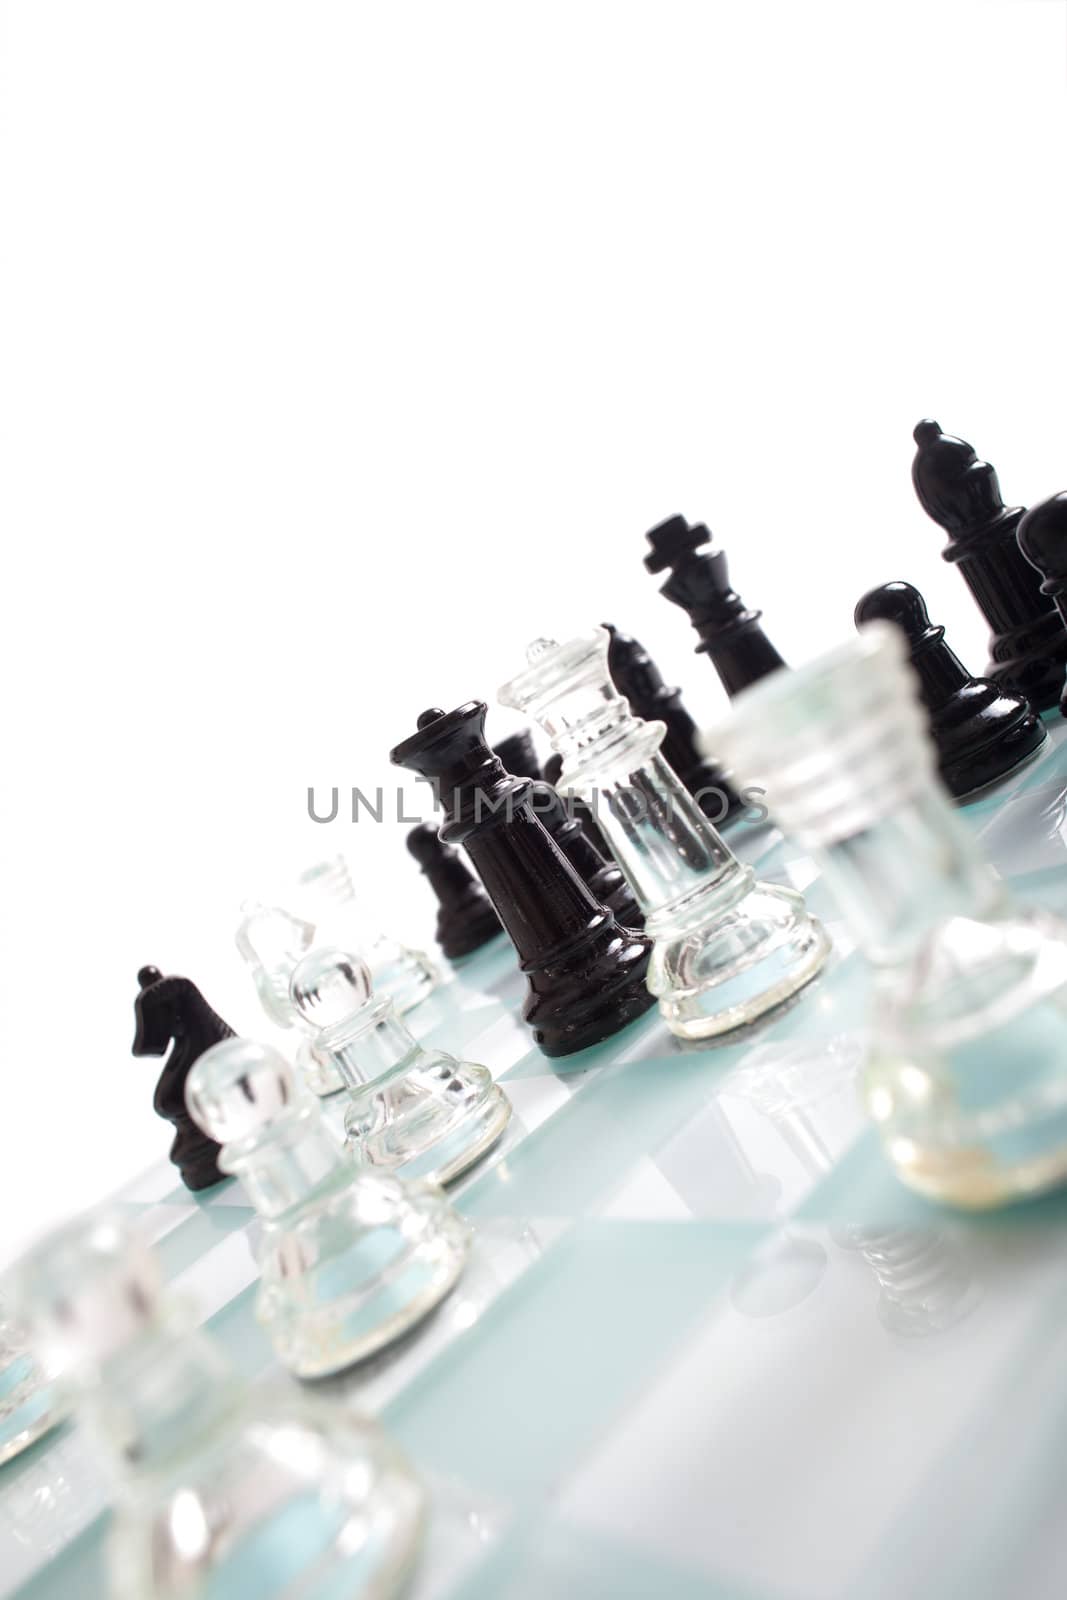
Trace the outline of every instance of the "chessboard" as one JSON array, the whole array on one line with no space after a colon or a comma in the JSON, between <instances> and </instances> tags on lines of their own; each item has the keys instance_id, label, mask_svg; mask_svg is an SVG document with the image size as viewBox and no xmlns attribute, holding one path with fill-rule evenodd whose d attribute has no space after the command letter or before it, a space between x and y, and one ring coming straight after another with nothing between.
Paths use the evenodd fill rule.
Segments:
<instances>
[{"instance_id":1,"label":"chessboard","mask_svg":"<svg viewBox=\"0 0 1067 1600\"><path fill-rule=\"evenodd\" d=\"M1067 1405L1067 1196L975 1217L940 1209L910 1194L890 1172L858 1099L869 977L813 864L768 825L731 827L730 844L766 878L800 888L835 940L825 972L787 1008L711 1046L680 1045L653 1012L601 1047L552 1063L533 1047L520 1015L523 986L504 937L464 963L407 1019L422 1039L489 1066L510 1094L515 1116L501 1145L450 1192L475 1233L470 1265L449 1299L401 1345L324 1386L338 1403L378 1416L419 1470L432 1502L430 1529L411 1600L1005 1600L1062 1600L1067 1563L1062 1487ZM69 1423L0 1471L0 1594L26 1600L94 1600L103 1595L108 1486L87 1440ZM144 1226L175 1292L187 1296L251 1382L278 1376L268 1342L255 1317L257 1222L237 1182L192 1196L164 1159L116 1198ZM987 856L1019 897L1067 913L1067 724L1049 714L1050 741L1034 761L963 811Z\"/></svg>"}]
</instances>

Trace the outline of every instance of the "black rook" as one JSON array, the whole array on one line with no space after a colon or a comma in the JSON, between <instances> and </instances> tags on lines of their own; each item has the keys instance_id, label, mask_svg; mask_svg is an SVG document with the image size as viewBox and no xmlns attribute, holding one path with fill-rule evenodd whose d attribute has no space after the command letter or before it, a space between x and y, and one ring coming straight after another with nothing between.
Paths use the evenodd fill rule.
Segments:
<instances>
[{"instance_id":1,"label":"black rook","mask_svg":"<svg viewBox=\"0 0 1067 1600\"><path fill-rule=\"evenodd\" d=\"M485 741L486 704L470 701L451 712L427 711L418 718L418 732L392 750L390 760L436 784L446 821L439 834L445 842L463 844L516 949L530 988L523 1012L539 1047L549 1056L565 1056L610 1037L650 1008L654 1001L644 982L652 944L642 935L618 925L611 911L598 902L550 837L533 810L531 781L508 775Z\"/></svg>"}]
</instances>

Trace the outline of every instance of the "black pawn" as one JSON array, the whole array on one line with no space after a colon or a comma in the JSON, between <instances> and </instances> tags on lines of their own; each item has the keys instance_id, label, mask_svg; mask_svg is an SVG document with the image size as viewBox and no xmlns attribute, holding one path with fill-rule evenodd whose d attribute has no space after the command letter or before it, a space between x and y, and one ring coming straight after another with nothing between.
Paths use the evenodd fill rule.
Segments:
<instances>
[{"instance_id":1,"label":"black pawn","mask_svg":"<svg viewBox=\"0 0 1067 1600\"><path fill-rule=\"evenodd\" d=\"M189 1114L185 1100L186 1079L193 1065L210 1046L234 1036L232 1030L210 1007L194 984L182 976L163 976L159 969L148 965L137 972L140 990L135 999L135 1037L131 1051L135 1057L162 1056L173 1040L173 1048L159 1078L153 1100L154 1111L177 1129L169 1154L187 1188L196 1192L226 1179L216 1162L221 1147L203 1133Z\"/></svg>"},{"instance_id":2,"label":"black pawn","mask_svg":"<svg viewBox=\"0 0 1067 1600\"><path fill-rule=\"evenodd\" d=\"M1045 729L1025 698L990 680L972 677L945 641L943 627L932 625L921 593L909 583L896 581L872 590L862 597L855 609L856 625L880 618L898 625L906 635L922 698L928 710L942 778L952 794L960 799L1007 775L1033 754L1046 739Z\"/></svg>"},{"instance_id":3,"label":"black pawn","mask_svg":"<svg viewBox=\"0 0 1067 1600\"><path fill-rule=\"evenodd\" d=\"M646 536L651 549L643 564L652 574L671 568L670 575L659 592L686 611L701 640L696 651L709 654L727 693L732 696L786 664L760 627L761 611L747 608L731 586L725 552L710 549L711 533L704 524L691 525L679 514L651 529Z\"/></svg>"},{"instance_id":4,"label":"black pawn","mask_svg":"<svg viewBox=\"0 0 1067 1600\"><path fill-rule=\"evenodd\" d=\"M680 688L667 686L656 664L639 641L606 622L610 639L608 661L613 682L636 716L646 720L661 720L667 728L661 749L665 760L696 800L702 811L714 825L721 825L742 810L743 803L728 783L724 771L704 757L698 748L696 723L682 702Z\"/></svg>"},{"instance_id":5,"label":"black pawn","mask_svg":"<svg viewBox=\"0 0 1067 1600\"><path fill-rule=\"evenodd\" d=\"M457 960L470 954L502 934L501 923L483 889L468 869L457 850L441 841L433 823L419 823L407 835L407 847L417 862L439 901L435 938L447 958Z\"/></svg>"},{"instance_id":6,"label":"black pawn","mask_svg":"<svg viewBox=\"0 0 1067 1600\"><path fill-rule=\"evenodd\" d=\"M538 782L533 784L533 806L535 813L559 849L575 869L594 897L608 908L622 926L640 928L644 927L644 919L625 874L612 857L599 850L585 831L573 805L569 806L548 782Z\"/></svg>"},{"instance_id":7,"label":"black pawn","mask_svg":"<svg viewBox=\"0 0 1067 1600\"><path fill-rule=\"evenodd\" d=\"M584 833L602 858L606 860L612 860L612 852L595 817L585 801L575 795L566 795L565 803L579 823ZM546 760L544 766L544 780L557 790L563 766L562 757L554 751Z\"/></svg>"},{"instance_id":8,"label":"black pawn","mask_svg":"<svg viewBox=\"0 0 1067 1600\"><path fill-rule=\"evenodd\" d=\"M1061 619L1067 624L1067 493L1060 493L1034 506L1022 518L1016 531L1020 550L1042 578L1041 592L1054 601ZM1067 716L1067 684L1065 684L1059 701L1061 714Z\"/></svg>"},{"instance_id":9,"label":"black pawn","mask_svg":"<svg viewBox=\"0 0 1067 1600\"><path fill-rule=\"evenodd\" d=\"M494 751L508 773L536 781L541 780L543 776L542 766L530 730L525 729L508 736L494 747Z\"/></svg>"},{"instance_id":10,"label":"black pawn","mask_svg":"<svg viewBox=\"0 0 1067 1600\"><path fill-rule=\"evenodd\" d=\"M1018 544L1016 533L1023 515L1023 507L1005 508L994 467L979 458L970 443L944 433L932 418L918 422L913 435L918 446L912 469L914 488L925 511L950 536L942 554L947 562L957 564L992 632L987 676L1026 698L1037 711L1054 706L1060 698L1067 661L1067 629Z\"/></svg>"},{"instance_id":11,"label":"black pawn","mask_svg":"<svg viewBox=\"0 0 1067 1600\"><path fill-rule=\"evenodd\" d=\"M518 953L529 987L523 1013L537 1043L548 1056L565 1056L611 1037L655 1003L644 982L652 946L647 937L618 925L610 911L597 902L533 812L531 782L508 775L485 741L486 704L470 701L448 714L432 709L418 717L418 732L392 750L390 760L435 784L446 818L440 833L445 842L463 844Z\"/></svg>"}]
</instances>

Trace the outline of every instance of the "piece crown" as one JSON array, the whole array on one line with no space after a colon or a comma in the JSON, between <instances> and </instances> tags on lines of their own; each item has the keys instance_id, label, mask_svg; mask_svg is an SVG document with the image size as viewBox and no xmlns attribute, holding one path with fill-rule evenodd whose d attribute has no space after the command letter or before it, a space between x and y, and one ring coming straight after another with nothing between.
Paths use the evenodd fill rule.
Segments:
<instances>
[{"instance_id":1,"label":"piece crown","mask_svg":"<svg viewBox=\"0 0 1067 1600\"><path fill-rule=\"evenodd\" d=\"M929 630L931 623L925 600L919 591L909 583L897 580L872 589L862 597L855 607L854 618L857 626L876 620L882 620L896 624L915 643Z\"/></svg>"},{"instance_id":2,"label":"piece crown","mask_svg":"<svg viewBox=\"0 0 1067 1600\"><path fill-rule=\"evenodd\" d=\"M950 533L973 531L999 521L1006 513L995 469L989 463L979 459L973 446L960 438L944 433L937 421L928 418L918 423L912 434L918 446L912 469L913 484L921 504L931 518Z\"/></svg>"},{"instance_id":3,"label":"piece crown","mask_svg":"<svg viewBox=\"0 0 1067 1600\"><path fill-rule=\"evenodd\" d=\"M16 1309L33 1331L34 1343L44 1363L58 1371L85 1372L96 1368L158 1320L163 1293L159 1266L136 1227L108 1210L89 1213L48 1235L16 1266L12 1279Z\"/></svg>"},{"instance_id":4,"label":"piece crown","mask_svg":"<svg viewBox=\"0 0 1067 1600\"><path fill-rule=\"evenodd\" d=\"M708 736L747 784L762 786L769 808L783 832L809 848L823 847L866 831L909 804L932 779L936 757L907 644L899 629L880 620L866 623L852 640L794 672L776 674L743 691L734 701L734 714Z\"/></svg>"},{"instance_id":5,"label":"piece crown","mask_svg":"<svg viewBox=\"0 0 1067 1600\"><path fill-rule=\"evenodd\" d=\"M317 1033L351 1017L365 1005L372 995L372 981L368 965L357 956L333 947L320 947L309 952L294 969L290 983L290 998L297 1015L310 1030Z\"/></svg>"},{"instance_id":6,"label":"piece crown","mask_svg":"<svg viewBox=\"0 0 1067 1600\"><path fill-rule=\"evenodd\" d=\"M1017 531L1019 547L1026 558L1044 577L1056 580L1067 578L1067 492L1062 492L1033 506L1022 518Z\"/></svg>"},{"instance_id":7,"label":"piece crown","mask_svg":"<svg viewBox=\"0 0 1067 1600\"><path fill-rule=\"evenodd\" d=\"M203 1054L190 1072L185 1089L189 1111L200 1127L221 1145L239 1144L290 1118L299 1107L300 1097L291 1067L276 1049L251 1040L236 1037L217 1044Z\"/></svg>"}]
</instances>

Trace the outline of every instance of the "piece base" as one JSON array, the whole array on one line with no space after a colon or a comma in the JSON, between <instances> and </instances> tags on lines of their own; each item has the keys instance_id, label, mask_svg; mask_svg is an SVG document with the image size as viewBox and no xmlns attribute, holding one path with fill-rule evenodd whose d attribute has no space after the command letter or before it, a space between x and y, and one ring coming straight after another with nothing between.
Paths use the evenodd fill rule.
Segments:
<instances>
[{"instance_id":1,"label":"piece base","mask_svg":"<svg viewBox=\"0 0 1067 1600\"><path fill-rule=\"evenodd\" d=\"M361 1135L359 1107L353 1106L344 1122L350 1145L358 1157L372 1166L394 1171L406 1180L422 1180L444 1185L456 1180L484 1157L502 1136L513 1111L505 1092L491 1081L466 1103L452 1103L440 1097L423 1100L411 1116L398 1118L370 1136ZM452 1074L453 1081L463 1076L463 1063Z\"/></svg>"},{"instance_id":2,"label":"piece base","mask_svg":"<svg viewBox=\"0 0 1067 1600\"><path fill-rule=\"evenodd\" d=\"M274 1240L266 1240L257 1313L269 1335L279 1361L303 1380L328 1376L371 1357L405 1336L431 1313L457 1283L470 1249L470 1231L438 1191L428 1187L422 1192L413 1190L398 1203L385 1197L371 1206L383 1219L372 1228L351 1217L351 1201L342 1194L332 1212L300 1225L297 1232L279 1229ZM301 1257L312 1263L300 1273L293 1269ZM388 1220L388 1205L397 1206L396 1216Z\"/></svg>"},{"instance_id":3,"label":"piece base","mask_svg":"<svg viewBox=\"0 0 1067 1600\"><path fill-rule=\"evenodd\" d=\"M831 940L819 920L803 912L785 929L770 932L763 943L750 949L741 959L730 959L731 929L701 941L697 950L692 939L681 946L667 949L665 964L654 959L649 981L656 984L660 1010L671 1032L680 1039L695 1040L712 1038L749 1025L789 1000L819 974L831 950ZM690 981L701 972L706 974L701 981Z\"/></svg>"}]
</instances>

